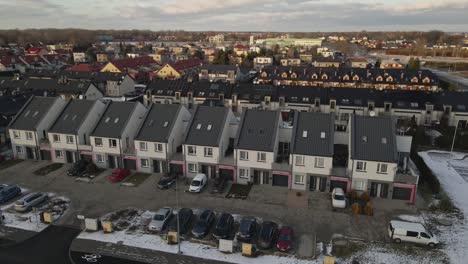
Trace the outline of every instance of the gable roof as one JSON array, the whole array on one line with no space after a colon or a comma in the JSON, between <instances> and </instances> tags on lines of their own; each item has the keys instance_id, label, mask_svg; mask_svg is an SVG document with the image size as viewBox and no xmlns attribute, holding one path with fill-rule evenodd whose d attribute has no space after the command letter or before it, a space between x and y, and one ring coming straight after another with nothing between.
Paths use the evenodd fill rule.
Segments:
<instances>
[{"instance_id":1,"label":"gable roof","mask_svg":"<svg viewBox=\"0 0 468 264\"><path fill-rule=\"evenodd\" d=\"M49 132L65 134L76 134L82 124L97 101L91 100L70 100L67 104L52 126L49 130Z\"/></svg>"},{"instance_id":2,"label":"gable roof","mask_svg":"<svg viewBox=\"0 0 468 264\"><path fill-rule=\"evenodd\" d=\"M55 97L32 97L29 101L12 121L9 127L10 129L27 130L36 130L37 126L43 118L44 118L51 108L59 98Z\"/></svg>"},{"instance_id":3,"label":"gable roof","mask_svg":"<svg viewBox=\"0 0 468 264\"><path fill-rule=\"evenodd\" d=\"M215 147L219 146L221 138L227 117L229 112L229 108L223 107L218 107L198 106L194 114L193 114L185 140L184 144L206 146L211 146Z\"/></svg>"},{"instance_id":4,"label":"gable roof","mask_svg":"<svg viewBox=\"0 0 468 264\"><path fill-rule=\"evenodd\" d=\"M111 138L120 138L129 120L135 109L138 102L124 102L110 101L107 106L106 109L98 123L91 134L91 136Z\"/></svg>"},{"instance_id":5,"label":"gable roof","mask_svg":"<svg viewBox=\"0 0 468 264\"><path fill-rule=\"evenodd\" d=\"M237 71L238 67L234 65L230 65L212 64L206 64L208 65L203 65L201 69L204 70L208 70L209 73L227 73L227 71Z\"/></svg>"},{"instance_id":6,"label":"gable roof","mask_svg":"<svg viewBox=\"0 0 468 264\"><path fill-rule=\"evenodd\" d=\"M239 130L236 140L236 148L249 150L266 151L273 151L278 129L279 129L280 113L279 111L270 111L249 109L243 113Z\"/></svg>"},{"instance_id":7,"label":"gable roof","mask_svg":"<svg viewBox=\"0 0 468 264\"><path fill-rule=\"evenodd\" d=\"M151 57L147 56L140 56L142 57L128 58L116 60L113 60L109 62L121 71L123 71L128 68L133 69L139 67L137 66L142 66L155 63L155 62Z\"/></svg>"},{"instance_id":8,"label":"gable roof","mask_svg":"<svg viewBox=\"0 0 468 264\"><path fill-rule=\"evenodd\" d=\"M395 131L395 126L391 118L392 117L375 117L351 115L351 151L350 155L351 159L360 160L388 162L394 163L398 161Z\"/></svg>"},{"instance_id":9,"label":"gable roof","mask_svg":"<svg viewBox=\"0 0 468 264\"><path fill-rule=\"evenodd\" d=\"M291 144L291 153L295 154L330 157L333 156L334 136L334 115L330 114L313 112L297 112L295 116L293 132Z\"/></svg>"},{"instance_id":10,"label":"gable roof","mask_svg":"<svg viewBox=\"0 0 468 264\"><path fill-rule=\"evenodd\" d=\"M175 122L182 106L174 104L152 104L135 139L137 140L155 142L167 142Z\"/></svg>"}]
</instances>

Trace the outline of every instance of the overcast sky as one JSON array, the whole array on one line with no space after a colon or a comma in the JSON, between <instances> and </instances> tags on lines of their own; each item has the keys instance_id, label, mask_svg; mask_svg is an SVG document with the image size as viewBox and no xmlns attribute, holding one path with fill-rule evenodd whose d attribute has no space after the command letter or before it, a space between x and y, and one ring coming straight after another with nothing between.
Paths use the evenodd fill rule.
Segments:
<instances>
[{"instance_id":1,"label":"overcast sky","mask_svg":"<svg viewBox=\"0 0 468 264\"><path fill-rule=\"evenodd\" d=\"M325 31L397 30L428 30L435 29L447 31L468 31L468 0L308 0L187 0L12 0L0 0L0 28L64 28L69 27L95 29L139 29L162 30L172 29L234 31L304 31L308 32Z\"/></svg>"}]
</instances>

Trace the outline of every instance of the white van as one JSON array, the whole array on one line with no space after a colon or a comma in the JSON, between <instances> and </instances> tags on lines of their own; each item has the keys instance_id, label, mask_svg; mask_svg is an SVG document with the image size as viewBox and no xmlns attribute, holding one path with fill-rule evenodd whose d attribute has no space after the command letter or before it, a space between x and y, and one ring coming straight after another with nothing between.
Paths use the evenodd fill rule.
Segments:
<instances>
[{"instance_id":1,"label":"white van","mask_svg":"<svg viewBox=\"0 0 468 264\"><path fill-rule=\"evenodd\" d=\"M388 233L391 239L396 243L400 243L404 241L427 245L432 248L436 246L439 243L435 235L434 235L428 230L427 230L425 226L420 223L406 222L402 221L393 220L389 222L388 229Z\"/></svg>"},{"instance_id":2,"label":"white van","mask_svg":"<svg viewBox=\"0 0 468 264\"><path fill-rule=\"evenodd\" d=\"M207 177L205 174L199 173L193 179L191 183L189 188L189 192L193 192L200 193L207 183Z\"/></svg>"}]
</instances>

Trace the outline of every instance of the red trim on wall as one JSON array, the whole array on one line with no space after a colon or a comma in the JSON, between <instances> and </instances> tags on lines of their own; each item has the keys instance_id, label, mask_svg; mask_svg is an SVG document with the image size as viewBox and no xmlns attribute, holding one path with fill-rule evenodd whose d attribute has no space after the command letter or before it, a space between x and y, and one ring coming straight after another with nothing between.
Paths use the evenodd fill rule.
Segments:
<instances>
[{"instance_id":1,"label":"red trim on wall","mask_svg":"<svg viewBox=\"0 0 468 264\"><path fill-rule=\"evenodd\" d=\"M339 177L335 177L331 176L330 178L331 182L332 180L335 181L339 181L346 182L347 184L347 188L346 192L349 193L351 190L351 180L348 178Z\"/></svg>"},{"instance_id":2,"label":"red trim on wall","mask_svg":"<svg viewBox=\"0 0 468 264\"><path fill-rule=\"evenodd\" d=\"M416 194L416 185L411 184L407 184L395 183L394 182L393 187L404 188L406 188L411 189L411 193L409 202L412 203L414 203Z\"/></svg>"},{"instance_id":3,"label":"red trim on wall","mask_svg":"<svg viewBox=\"0 0 468 264\"><path fill-rule=\"evenodd\" d=\"M288 178L288 190L291 190L292 186L292 176L290 172L278 171L272 171L272 175L274 174L278 175L287 176Z\"/></svg>"}]
</instances>

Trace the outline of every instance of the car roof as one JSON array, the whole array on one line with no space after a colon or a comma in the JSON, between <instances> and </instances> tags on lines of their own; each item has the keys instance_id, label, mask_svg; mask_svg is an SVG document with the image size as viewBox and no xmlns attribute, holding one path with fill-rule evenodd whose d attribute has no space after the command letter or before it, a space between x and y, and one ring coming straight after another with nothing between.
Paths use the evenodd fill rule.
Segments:
<instances>
[{"instance_id":1,"label":"car roof","mask_svg":"<svg viewBox=\"0 0 468 264\"><path fill-rule=\"evenodd\" d=\"M160 213L164 214L168 211L170 211L170 208L166 207L162 207L164 208L160 208L156 213L156 214L160 214Z\"/></svg>"},{"instance_id":2,"label":"car roof","mask_svg":"<svg viewBox=\"0 0 468 264\"><path fill-rule=\"evenodd\" d=\"M420 223L410 222L394 220L391 220L390 222L393 227L394 228L398 228L407 230L411 231L420 232L427 232L426 228Z\"/></svg>"},{"instance_id":3,"label":"car roof","mask_svg":"<svg viewBox=\"0 0 468 264\"><path fill-rule=\"evenodd\" d=\"M207 177L206 176L205 174L200 174L202 173L198 174L194 177L193 181L194 180L200 180Z\"/></svg>"},{"instance_id":4,"label":"car roof","mask_svg":"<svg viewBox=\"0 0 468 264\"><path fill-rule=\"evenodd\" d=\"M344 192L342 188L334 188L335 194L344 194Z\"/></svg>"}]
</instances>

